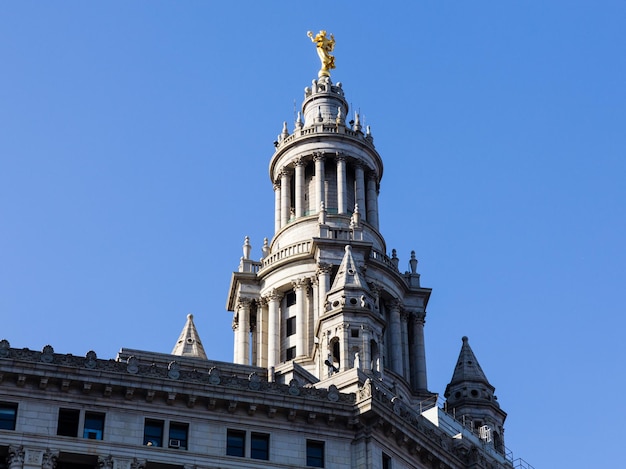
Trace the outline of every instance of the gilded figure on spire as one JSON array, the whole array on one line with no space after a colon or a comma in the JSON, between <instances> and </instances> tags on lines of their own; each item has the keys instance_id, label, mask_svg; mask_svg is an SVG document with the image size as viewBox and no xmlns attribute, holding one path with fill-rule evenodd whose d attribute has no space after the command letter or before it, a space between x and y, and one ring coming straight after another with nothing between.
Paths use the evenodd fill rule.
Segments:
<instances>
[{"instance_id":1,"label":"gilded figure on spire","mask_svg":"<svg viewBox=\"0 0 626 469\"><path fill-rule=\"evenodd\" d=\"M335 57L329 54L334 50L335 41L332 33L329 40L326 30L321 30L315 37L310 30L307 34L316 45L318 55L321 61L322 67L318 73L318 77L330 76L330 70L335 68L335 62L334 64Z\"/></svg>"}]
</instances>

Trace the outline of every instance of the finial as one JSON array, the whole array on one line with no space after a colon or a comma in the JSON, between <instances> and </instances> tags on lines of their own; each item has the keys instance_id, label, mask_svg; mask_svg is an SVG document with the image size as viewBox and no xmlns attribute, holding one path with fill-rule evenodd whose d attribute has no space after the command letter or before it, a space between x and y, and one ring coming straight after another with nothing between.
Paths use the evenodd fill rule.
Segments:
<instances>
[{"instance_id":1,"label":"finial","mask_svg":"<svg viewBox=\"0 0 626 469\"><path fill-rule=\"evenodd\" d=\"M392 253L391 262L394 266L396 270L398 270L399 260L397 256L397 252L396 249L392 249Z\"/></svg>"},{"instance_id":2,"label":"finial","mask_svg":"<svg viewBox=\"0 0 626 469\"><path fill-rule=\"evenodd\" d=\"M335 68L335 62L334 64L335 57L329 54L334 50L335 41L332 33L329 40L327 37L327 33L325 30L321 30L315 37L311 31L307 31L307 36L311 38L312 42L316 44L317 53L321 61L322 66L318 73L318 77L330 77L330 70Z\"/></svg>"},{"instance_id":3,"label":"finial","mask_svg":"<svg viewBox=\"0 0 626 469\"><path fill-rule=\"evenodd\" d=\"M243 259L250 259L251 246L250 241L248 236L245 236L243 248L243 255L244 253Z\"/></svg>"},{"instance_id":4,"label":"finial","mask_svg":"<svg viewBox=\"0 0 626 469\"><path fill-rule=\"evenodd\" d=\"M367 125L366 128L366 134L367 136L371 136L371 130L369 125Z\"/></svg>"},{"instance_id":5,"label":"finial","mask_svg":"<svg viewBox=\"0 0 626 469\"><path fill-rule=\"evenodd\" d=\"M416 274L416 272L418 261L416 258L415 251L411 251L411 257L409 262L410 264L411 272L412 274Z\"/></svg>"},{"instance_id":6,"label":"finial","mask_svg":"<svg viewBox=\"0 0 626 469\"><path fill-rule=\"evenodd\" d=\"M265 236L262 248L263 258L266 258L269 254L270 252L270 248L268 242L268 238L266 237Z\"/></svg>"},{"instance_id":7,"label":"finial","mask_svg":"<svg viewBox=\"0 0 626 469\"><path fill-rule=\"evenodd\" d=\"M360 131L362 127L361 128L359 113L355 112L355 118L353 130L358 132L359 131Z\"/></svg>"},{"instance_id":8,"label":"finial","mask_svg":"<svg viewBox=\"0 0 626 469\"><path fill-rule=\"evenodd\" d=\"M324 225L326 224L326 210L324 201L321 201L320 204L320 209L318 219L318 223Z\"/></svg>"},{"instance_id":9,"label":"finial","mask_svg":"<svg viewBox=\"0 0 626 469\"><path fill-rule=\"evenodd\" d=\"M295 127L299 129L300 129L303 127L303 123L301 113L301 111L298 111L297 114L297 118L295 123Z\"/></svg>"},{"instance_id":10,"label":"finial","mask_svg":"<svg viewBox=\"0 0 626 469\"><path fill-rule=\"evenodd\" d=\"M463 336L462 338L462 342L464 343L468 343L468 338L467 336Z\"/></svg>"},{"instance_id":11,"label":"finial","mask_svg":"<svg viewBox=\"0 0 626 469\"><path fill-rule=\"evenodd\" d=\"M286 120L284 123L283 121L283 127L281 135L284 138L288 137L289 135L287 124Z\"/></svg>"},{"instance_id":12,"label":"finial","mask_svg":"<svg viewBox=\"0 0 626 469\"><path fill-rule=\"evenodd\" d=\"M338 124L338 125L343 123L342 109L339 105L336 120L336 124Z\"/></svg>"}]
</instances>

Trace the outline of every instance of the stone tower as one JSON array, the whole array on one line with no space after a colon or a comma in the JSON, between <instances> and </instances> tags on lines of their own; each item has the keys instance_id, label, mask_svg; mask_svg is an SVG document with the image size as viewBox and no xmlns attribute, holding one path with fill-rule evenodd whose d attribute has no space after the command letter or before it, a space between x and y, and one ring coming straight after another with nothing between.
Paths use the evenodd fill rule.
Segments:
<instances>
[{"instance_id":1,"label":"stone tower","mask_svg":"<svg viewBox=\"0 0 626 469\"><path fill-rule=\"evenodd\" d=\"M482 439L493 443L494 448L500 452L504 452L503 427L507 414L501 408L494 393L495 389L488 381L471 348L467 337L462 337L462 346L452 378L445 391L446 407L456 418L479 433Z\"/></svg>"},{"instance_id":2,"label":"stone tower","mask_svg":"<svg viewBox=\"0 0 626 469\"><path fill-rule=\"evenodd\" d=\"M397 394L412 400L428 395L423 329L430 289L421 287L415 252L411 253L409 272L400 273L395 249L390 258L379 224L378 197L383 171L383 162L375 147L369 127L363 130L357 113L348 123L349 109L342 84L332 82L328 72L321 73L305 90L303 103L292 132L285 122L269 164L269 174L275 196L273 238L263 244L261 261L252 260L250 240L246 237L238 271L233 273L226 309L234 313L233 327L235 334L234 362L241 364L268 367L278 382L297 378L303 385L331 379L344 389L352 383L371 377L388 384ZM338 378L353 369L355 380Z\"/></svg>"}]
</instances>

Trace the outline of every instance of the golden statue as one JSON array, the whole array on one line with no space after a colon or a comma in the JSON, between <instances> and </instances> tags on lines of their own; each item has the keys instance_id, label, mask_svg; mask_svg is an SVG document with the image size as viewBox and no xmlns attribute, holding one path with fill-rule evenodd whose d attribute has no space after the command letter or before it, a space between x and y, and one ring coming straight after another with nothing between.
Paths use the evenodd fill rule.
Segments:
<instances>
[{"instance_id":1,"label":"golden statue","mask_svg":"<svg viewBox=\"0 0 626 469\"><path fill-rule=\"evenodd\" d=\"M307 34L316 45L317 47L317 52L321 61L322 67L318 73L318 77L322 77L325 76L330 77L330 69L335 69L334 56L330 55L334 48L335 42L333 34L330 35L330 39L327 38L325 30L321 30L317 35L313 36L313 34L310 30Z\"/></svg>"}]
</instances>

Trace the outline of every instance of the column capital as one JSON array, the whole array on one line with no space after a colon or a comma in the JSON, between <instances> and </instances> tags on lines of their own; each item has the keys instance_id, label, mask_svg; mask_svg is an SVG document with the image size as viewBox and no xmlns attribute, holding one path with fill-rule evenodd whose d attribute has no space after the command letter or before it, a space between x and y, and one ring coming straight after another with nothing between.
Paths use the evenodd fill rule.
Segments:
<instances>
[{"instance_id":1,"label":"column capital","mask_svg":"<svg viewBox=\"0 0 626 469\"><path fill-rule=\"evenodd\" d=\"M301 277L296 279L291 282L294 289L303 289L307 287L309 282L309 279L305 277Z\"/></svg>"},{"instance_id":2,"label":"column capital","mask_svg":"<svg viewBox=\"0 0 626 469\"><path fill-rule=\"evenodd\" d=\"M97 467L101 469L112 469L114 464L113 458L111 455L105 456L100 456L102 455L98 456Z\"/></svg>"},{"instance_id":3,"label":"column capital","mask_svg":"<svg viewBox=\"0 0 626 469\"><path fill-rule=\"evenodd\" d=\"M279 301L283 298L284 294L275 289L271 289L267 294L263 296L270 302L273 301Z\"/></svg>"},{"instance_id":4,"label":"column capital","mask_svg":"<svg viewBox=\"0 0 626 469\"><path fill-rule=\"evenodd\" d=\"M293 163L295 167L300 167L305 166L306 162L304 156L299 156L293 159Z\"/></svg>"},{"instance_id":5,"label":"column capital","mask_svg":"<svg viewBox=\"0 0 626 469\"><path fill-rule=\"evenodd\" d=\"M325 157L323 153L321 152L314 152L313 155L313 160L316 162L321 161L322 163L325 159Z\"/></svg>"},{"instance_id":6,"label":"column capital","mask_svg":"<svg viewBox=\"0 0 626 469\"><path fill-rule=\"evenodd\" d=\"M342 152L336 152L335 156L335 160L337 163L344 162L345 162L347 158L345 154Z\"/></svg>"},{"instance_id":7,"label":"column capital","mask_svg":"<svg viewBox=\"0 0 626 469\"><path fill-rule=\"evenodd\" d=\"M275 192L280 191L281 187L280 182L274 182L273 184L273 188Z\"/></svg>"},{"instance_id":8,"label":"column capital","mask_svg":"<svg viewBox=\"0 0 626 469\"><path fill-rule=\"evenodd\" d=\"M332 268L332 264L319 262L321 263L316 264L318 265L317 274L328 274L331 272Z\"/></svg>"},{"instance_id":9,"label":"column capital","mask_svg":"<svg viewBox=\"0 0 626 469\"><path fill-rule=\"evenodd\" d=\"M286 177L290 177L293 172L293 170L287 167L284 167L280 169L279 173L278 173L281 178Z\"/></svg>"},{"instance_id":10,"label":"column capital","mask_svg":"<svg viewBox=\"0 0 626 469\"><path fill-rule=\"evenodd\" d=\"M42 469L55 469L57 461L59 455L59 451L53 451L48 449L43 453L42 460Z\"/></svg>"},{"instance_id":11,"label":"column capital","mask_svg":"<svg viewBox=\"0 0 626 469\"><path fill-rule=\"evenodd\" d=\"M416 324L420 324L423 325L425 324L425 320L426 312L424 311L413 311L411 317L412 321Z\"/></svg>"},{"instance_id":12,"label":"column capital","mask_svg":"<svg viewBox=\"0 0 626 469\"><path fill-rule=\"evenodd\" d=\"M249 308L252 302L252 299L243 297L244 298L238 298L237 304L237 308Z\"/></svg>"},{"instance_id":13,"label":"column capital","mask_svg":"<svg viewBox=\"0 0 626 469\"><path fill-rule=\"evenodd\" d=\"M391 310L394 310L399 312L400 310L403 306L403 304L399 299L395 298L387 302L387 304Z\"/></svg>"},{"instance_id":14,"label":"column capital","mask_svg":"<svg viewBox=\"0 0 626 469\"><path fill-rule=\"evenodd\" d=\"M10 469L14 465L21 467L23 464L25 457L25 451L23 445L9 445L8 452L7 461L7 465Z\"/></svg>"},{"instance_id":15,"label":"column capital","mask_svg":"<svg viewBox=\"0 0 626 469\"><path fill-rule=\"evenodd\" d=\"M262 296L256 299L256 300L259 305L259 306L264 307L268 305L268 299L266 296Z\"/></svg>"}]
</instances>

